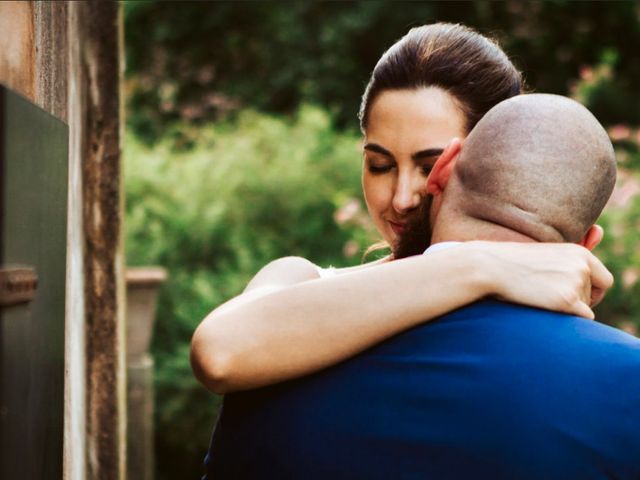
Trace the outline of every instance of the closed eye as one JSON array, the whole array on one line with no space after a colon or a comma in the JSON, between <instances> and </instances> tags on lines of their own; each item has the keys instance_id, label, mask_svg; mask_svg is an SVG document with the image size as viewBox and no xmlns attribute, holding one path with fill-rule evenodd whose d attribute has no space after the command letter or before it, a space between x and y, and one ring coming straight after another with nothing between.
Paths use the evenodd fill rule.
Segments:
<instances>
[{"instance_id":1,"label":"closed eye","mask_svg":"<svg viewBox=\"0 0 640 480\"><path fill-rule=\"evenodd\" d=\"M368 165L368 169L370 173L375 174L379 174L388 172L394 167L390 165L382 166Z\"/></svg>"},{"instance_id":2,"label":"closed eye","mask_svg":"<svg viewBox=\"0 0 640 480\"><path fill-rule=\"evenodd\" d=\"M424 175L427 176L429 175L433 168L433 165L429 165L431 164L427 165L423 165L421 168Z\"/></svg>"}]
</instances>

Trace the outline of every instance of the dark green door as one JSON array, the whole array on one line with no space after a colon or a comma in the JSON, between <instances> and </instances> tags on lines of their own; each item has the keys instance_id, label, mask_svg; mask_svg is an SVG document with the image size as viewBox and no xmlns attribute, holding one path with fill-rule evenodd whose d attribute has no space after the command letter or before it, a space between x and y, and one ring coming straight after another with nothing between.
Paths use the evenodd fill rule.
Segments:
<instances>
[{"instance_id":1,"label":"dark green door","mask_svg":"<svg viewBox=\"0 0 640 480\"><path fill-rule=\"evenodd\" d=\"M0 86L0 277L0 363L0 479L62 479L64 385L64 346L68 140L68 129L65 124L19 96ZM34 274L38 278L32 301L27 299L35 286Z\"/></svg>"}]
</instances>

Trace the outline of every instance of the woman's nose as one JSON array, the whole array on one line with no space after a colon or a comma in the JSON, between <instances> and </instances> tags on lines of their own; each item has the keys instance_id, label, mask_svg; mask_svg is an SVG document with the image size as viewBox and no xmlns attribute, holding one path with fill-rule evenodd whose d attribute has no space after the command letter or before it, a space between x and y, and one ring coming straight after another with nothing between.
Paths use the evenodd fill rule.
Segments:
<instances>
[{"instance_id":1,"label":"woman's nose","mask_svg":"<svg viewBox=\"0 0 640 480\"><path fill-rule=\"evenodd\" d=\"M420 179L420 183L409 175L401 176L398 179L392 203L393 203L393 208L399 213L403 214L412 210L419 205L422 191L425 183L424 179Z\"/></svg>"}]
</instances>

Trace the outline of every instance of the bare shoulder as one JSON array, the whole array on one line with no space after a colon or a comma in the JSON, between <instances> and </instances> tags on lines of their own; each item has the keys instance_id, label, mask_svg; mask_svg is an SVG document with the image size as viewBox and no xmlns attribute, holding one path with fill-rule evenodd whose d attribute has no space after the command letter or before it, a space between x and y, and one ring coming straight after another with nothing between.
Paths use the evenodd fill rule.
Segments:
<instances>
[{"instance_id":1,"label":"bare shoulder","mask_svg":"<svg viewBox=\"0 0 640 480\"><path fill-rule=\"evenodd\" d=\"M250 291L285 287L306 281L320 278L320 270L322 269L312 262L302 257L292 256L277 259L264 266L253 278L246 287L245 292ZM332 269L333 273L338 275L368 268L388 262L390 258L385 258L364 264L351 267Z\"/></svg>"},{"instance_id":2,"label":"bare shoulder","mask_svg":"<svg viewBox=\"0 0 640 480\"><path fill-rule=\"evenodd\" d=\"M246 287L245 292L259 288L270 287L284 287L305 281L319 278L318 266L303 257L290 256L277 259L264 266L253 278Z\"/></svg>"}]
</instances>

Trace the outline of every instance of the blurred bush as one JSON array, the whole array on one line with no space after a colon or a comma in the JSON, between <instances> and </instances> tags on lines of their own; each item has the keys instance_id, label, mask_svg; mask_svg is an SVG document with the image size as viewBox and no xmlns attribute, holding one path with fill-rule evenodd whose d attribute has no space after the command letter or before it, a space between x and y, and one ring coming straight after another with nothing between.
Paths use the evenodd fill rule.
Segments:
<instances>
[{"instance_id":1,"label":"blurred bush","mask_svg":"<svg viewBox=\"0 0 640 480\"><path fill-rule=\"evenodd\" d=\"M191 372L188 352L191 335L204 316L216 306L241 292L251 277L270 260L287 255L301 255L319 264L340 266L359 263L362 251L374 238L360 199L360 153L358 136L334 132L330 125L328 114L317 108L304 106L291 118L276 118L245 110L233 125L219 124L196 129L176 124L197 146L187 151L174 152L172 140L167 140L152 148L146 147L130 133L126 140L126 245L129 265L156 264L169 269L169 280L162 290L152 348L156 363L156 440L157 478L197 478L220 401L198 385Z\"/></svg>"},{"instance_id":2,"label":"blurred bush","mask_svg":"<svg viewBox=\"0 0 640 480\"><path fill-rule=\"evenodd\" d=\"M599 320L619 327L639 337L640 335L640 128L631 128L626 125L617 125L609 129L610 136L614 141L618 163L618 177L613 194L598 223L605 227L605 237L595 252L615 276L615 285L608 293L603 303L596 311Z\"/></svg>"},{"instance_id":3,"label":"blurred bush","mask_svg":"<svg viewBox=\"0 0 640 480\"><path fill-rule=\"evenodd\" d=\"M305 105L294 117L280 118L245 110L236 121L197 128L176 124L196 147L174 151L173 135L151 149L129 133L125 147L127 254L129 265L160 264L171 273L161 295L153 346L156 363L156 454L158 479L197 478L221 399L206 392L193 377L189 364L189 339L198 324L210 310L240 292L252 276L270 260L287 255L302 255L321 265L343 266L358 263L363 250L376 238L361 198L359 136L335 132L329 120L329 114L318 108ZM640 130L618 124L609 130L617 148L620 171L616 189L600 222L606 229L605 239L597 252L616 276L617 283L597 311L599 319L637 334L640 323L640 250L637 243L640 226ZM576 84L576 92L588 91L587 81Z\"/></svg>"},{"instance_id":4,"label":"blurred bush","mask_svg":"<svg viewBox=\"0 0 640 480\"><path fill-rule=\"evenodd\" d=\"M245 110L236 121L199 128L177 125L196 147L177 151L172 136L150 149L129 133L125 147L127 254L129 265L163 264L171 273L161 295L153 346L156 363L156 458L158 479L197 477L221 399L206 392L193 377L188 360L189 340L197 325L209 311L240 292L252 276L270 260L287 255L301 255L321 265L343 266L358 263L364 249L376 238L361 199L359 136L335 132L325 111L305 105L294 117L280 118ZM637 334L640 326L640 250L637 243L640 226L640 130L618 124L609 130L615 143L620 168L618 183L601 221L607 235L597 251L618 281L597 311L599 319ZM592 76L576 85L576 93L588 91Z\"/></svg>"},{"instance_id":5,"label":"blurred bush","mask_svg":"<svg viewBox=\"0 0 640 480\"><path fill-rule=\"evenodd\" d=\"M640 335L640 127L640 104L632 100L624 89L619 88L620 80L614 71L619 58L614 50L607 50L593 66L582 65L578 79L570 83L570 95L597 113L599 105L607 105L608 116L602 115L598 117L601 122L609 125L608 132L615 148L618 170L616 186L603 214L598 221L605 229L605 236L600 246L595 251L614 275L616 282L596 311L597 316L600 321L617 326L635 335ZM633 105L634 115L624 114Z\"/></svg>"},{"instance_id":6,"label":"blurred bush","mask_svg":"<svg viewBox=\"0 0 640 480\"><path fill-rule=\"evenodd\" d=\"M596 313L599 319L637 333L640 322L640 129L640 63L635 52L640 41L640 5L637 1L595 2L557 0L550 2L505 1L501 2L206 2L125 2L125 29L127 53L126 93L129 129L125 146L127 256L129 265L158 264L167 267L171 275L161 295L153 347L156 364L156 479L197 478L220 401L196 384L188 362L189 340L196 326L211 309L240 292L255 272L275 257L301 255L323 266L357 264L364 247L374 241L374 233L361 199L356 111L368 76L381 53L412 26L437 21L461 22L499 38L534 90L572 95L589 107L608 128L616 147L620 171L617 187L601 220L606 236L596 252L615 274L616 284ZM312 101L322 108L304 105Z\"/></svg>"},{"instance_id":7,"label":"blurred bush","mask_svg":"<svg viewBox=\"0 0 640 480\"><path fill-rule=\"evenodd\" d=\"M321 265L342 266L359 263L363 249L376 238L360 197L360 157L357 134L336 133L329 120L329 114L318 108L305 106L293 117L279 118L244 110L236 121L195 129L182 124L176 126L196 147L176 152L172 136L151 149L130 134L125 144L127 255L129 265L162 264L171 273L161 295L153 346L156 363L156 457L158 479L197 477L220 402L195 382L189 364L189 339L198 324L210 310L239 293L255 273L270 260L287 255L301 255ZM640 250L637 239L640 228L640 148L640 130L618 124L609 130L616 144L620 171L617 186L600 223L605 227L606 237L597 252L616 276L617 282L597 311L599 319L637 334L640 323ZM588 86L579 84L576 91L588 90Z\"/></svg>"},{"instance_id":8,"label":"blurred bush","mask_svg":"<svg viewBox=\"0 0 640 480\"><path fill-rule=\"evenodd\" d=\"M640 64L637 60L637 47L640 43L640 2L632 0L607 2L557 0L541 1L508 0L499 2L475 1L393 1L366 0L346 2L235 1L201 2L152 2L134 1L125 3L125 24L127 67L126 90L130 113L129 124L144 140L151 142L163 136L166 128L178 119L199 123L225 117L246 107L274 113L292 113L301 103L311 102L325 106L336 126L356 128L359 100L371 71L383 51L412 27L438 21L460 22L499 39L518 67L522 69L529 85L540 91L567 95L570 80L576 78L583 65L596 65L605 57L614 76L612 95L605 92L590 107L603 122L638 122L640 111Z\"/></svg>"}]
</instances>

